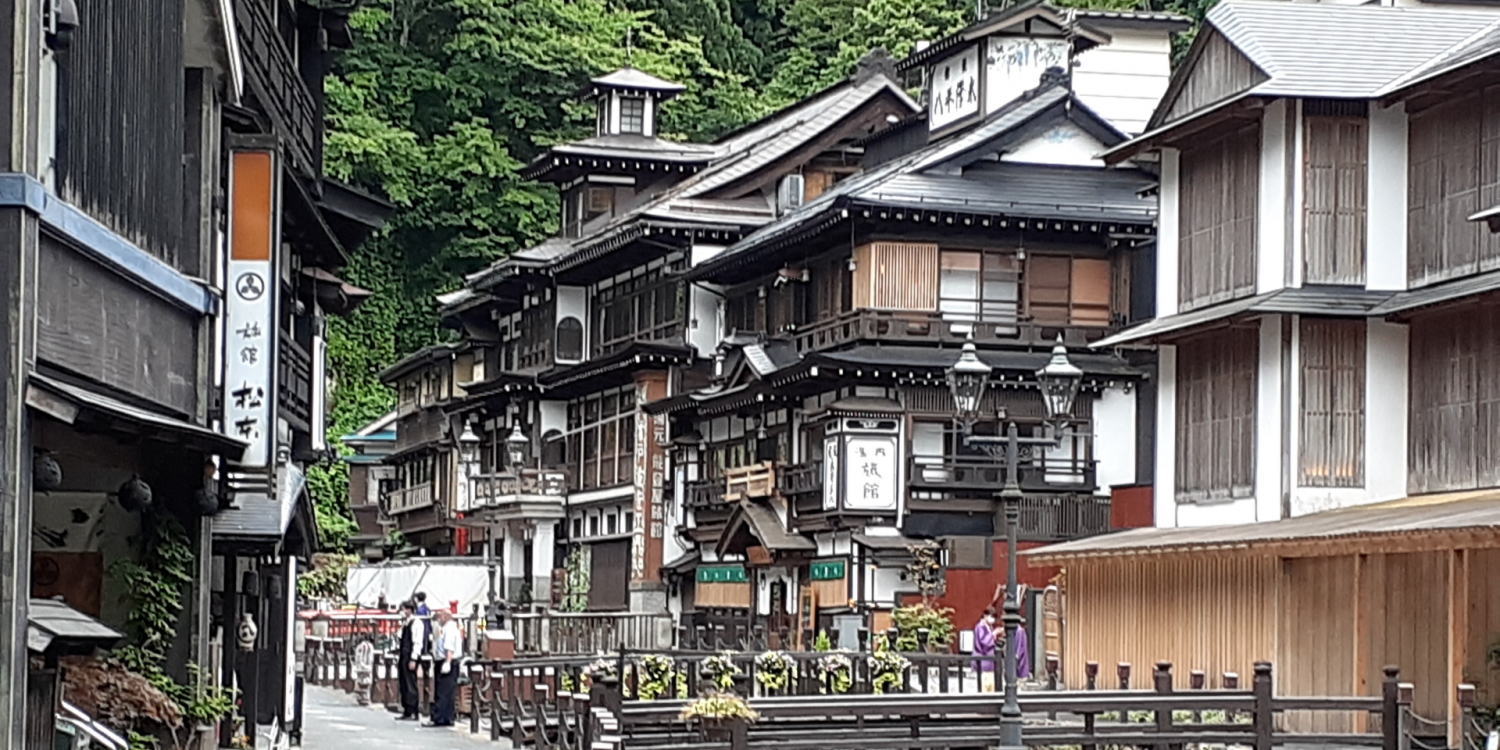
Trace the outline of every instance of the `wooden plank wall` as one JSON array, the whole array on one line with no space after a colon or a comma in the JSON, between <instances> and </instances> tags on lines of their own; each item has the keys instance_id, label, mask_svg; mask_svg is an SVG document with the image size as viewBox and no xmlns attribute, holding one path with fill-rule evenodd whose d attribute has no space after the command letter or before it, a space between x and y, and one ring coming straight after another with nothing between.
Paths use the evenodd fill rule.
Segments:
<instances>
[{"instance_id":1,"label":"wooden plank wall","mask_svg":"<svg viewBox=\"0 0 1500 750\"><path fill-rule=\"evenodd\" d=\"M1287 559L1282 561L1276 656L1276 688L1279 693L1290 695L1351 695L1356 688L1356 612L1360 612L1356 581L1358 563L1352 555L1347 557ZM1329 712L1289 712L1283 717L1288 725L1301 731L1334 732L1354 732L1354 716Z\"/></svg>"},{"instance_id":2,"label":"wooden plank wall","mask_svg":"<svg viewBox=\"0 0 1500 750\"><path fill-rule=\"evenodd\" d=\"M1481 705L1495 705L1500 702L1500 665L1491 664L1488 658L1489 649L1500 643L1500 574L1500 549L1468 550L1468 573L1466 657L1462 666L1462 679L1477 686Z\"/></svg>"},{"instance_id":3,"label":"wooden plank wall","mask_svg":"<svg viewBox=\"0 0 1500 750\"><path fill-rule=\"evenodd\" d=\"M700 607L731 607L746 608L750 607L751 591L749 582L736 583L717 582L713 583L697 582L695 593L695 606Z\"/></svg>"},{"instance_id":4,"label":"wooden plank wall","mask_svg":"<svg viewBox=\"0 0 1500 750\"><path fill-rule=\"evenodd\" d=\"M1067 568L1064 678L1068 686L1083 686L1085 662L1093 660L1100 662L1102 686L1115 686L1115 665L1123 660L1134 664L1136 685L1149 685L1151 665L1162 659L1172 660L1178 688L1186 689L1191 669L1207 671L1210 687L1218 687L1223 671L1236 671L1247 686L1254 661L1272 659L1277 563L1269 558L1200 555L1149 559L1107 559Z\"/></svg>"},{"instance_id":5,"label":"wooden plank wall","mask_svg":"<svg viewBox=\"0 0 1500 750\"><path fill-rule=\"evenodd\" d=\"M1171 121L1248 89L1267 77L1248 58L1216 31L1207 28L1199 50L1191 62L1192 70L1170 104L1165 121Z\"/></svg>"},{"instance_id":6,"label":"wooden plank wall","mask_svg":"<svg viewBox=\"0 0 1500 750\"><path fill-rule=\"evenodd\" d=\"M1307 283L1363 284L1365 277L1368 127L1366 116L1344 116L1309 114L1305 118L1304 144L1305 278ZM1315 100L1304 104L1304 114L1314 111Z\"/></svg>"},{"instance_id":7,"label":"wooden plank wall","mask_svg":"<svg viewBox=\"0 0 1500 750\"><path fill-rule=\"evenodd\" d=\"M1254 453L1256 392L1259 339L1254 327L1216 331L1178 343L1177 401L1176 492L1179 502L1249 497L1254 491Z\"/></svg>"},{"instance_id":8,"label":"wooden plank wall","mask_svg":"<svg viewBox=\"0 0 1500 750\"><path fill-rule=\"evenodd\" d=\"M1364 451L1366 344L1366 323L1362 320L1348 321L1303 317L1300 326L1300 356L1302 367L1300 382L1300 486L1359 487L1364 483Z\"/></svg>"},{"instance_id":9,"label":"wooden plank wall","mask_svg":"<svg viewBox=\"0 0 1500 750\"><path fill-rule=\"evenodd\" d=\"M1422 314L1411 319L1410 334L1409 463L1408 489L1412 494L1491 487L1500 484L1500 305L1479 304Z\"/></svg>"},{"instance_id":10,"label":"wooden plank wall","mask_svg":"<svg viewBox=\"0 0 1500 750\"><path fill-rule=\"evenodd\" d=\"M1260 125L1253 124L1182 150L1180 163L1179 300L1182 309L1190 309L1253 293L1255 288L1256 248L1256 222L1260 161Z\"/></svg>"},{"instance_id":11,"label":"wooden plank wall","mask_svg":"<svg viewBox=\"0 0 1500 750\"><path fill-rule=\"evenodd\" d=\"M1495 191L1500 189L1500 86L1489 86L1462 96L1443 97L1441 103L1411 115L1409 129L1408 220L1408 280L1416 286L1500 267L1500 235L1489 233L1482 224L1467 221L1467 217L1494 204Z\"/></svg>"},{"instance_id":12,"label":"wooden plank wall","mask_svg":"<svg viewBox=\"0 0 1500 750\"><path fill-rule=\"evenodd\" d=\"M937 310L939 261L937 244L931 243L876 242L855 248L854 307L861 308L923 311Z\"/></svg>"}]
</instances>

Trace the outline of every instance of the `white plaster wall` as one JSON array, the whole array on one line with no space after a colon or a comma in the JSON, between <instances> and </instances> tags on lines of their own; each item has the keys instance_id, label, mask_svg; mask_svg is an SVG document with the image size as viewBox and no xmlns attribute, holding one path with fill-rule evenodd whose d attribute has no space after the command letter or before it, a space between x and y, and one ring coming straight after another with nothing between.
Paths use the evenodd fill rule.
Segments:
<instances>
[{"instance_id":1,"label":"white plaster wall","mask_svg":"<svg viewBox=\"0 0 1500 750\"><path fill-rule=\"evenodd\" d=\"M1111 36L1111 42L1084 52L1075 58L1072 77L1074 90L1081 100L1097 113L1128 134L1141 133L1169 84L1171 71L1169 34L1162 31L1096 24Z\"/></svg>"},{"instance_id":2,"label":"white plaster wall","mask_svg":"<svg viewBox=\"0 0 1500 750\"><path fill-rule=\"evenodd\" d=\"M1255 507L1253 521L1278 520L1281 514L1283 464L1282 459L1282 418L1283 404L1281 316L1266 316L1260 320L1260 337L1255 428L1254 489Z\"/></svg>"},{"instance_id":3,"label":"white plaster wall","mask_svg":"<svg viewBox=\"0 0 1500 750\"><path fill-rule=\"evenodd\" d=\"M562 400L544 400L538 402L539 430L539 435L543 435L552 430L566 432L566 414L567 402Z\"/></svg>"},{"instance_id":4,"label":"white plaster wall","mask_svg":"<svg viewBox=\"0 0 1500 750\"><path fill-rule=\"evenodd\" d=\"M1372 104L1369 111L1369 147L1367 177L1367 287L1373 289L1406 290L1407 185L1408 125L1403 103L1387 108Z\"/></svg>"},{"instance_id":5,"label":"white plaster wall","mask_svg":"<svg viewBox=\"0 0 1500 750\"><path fill-rule=\"evenodd\" d=\"M712 357L724 333L720 328L720 318L719 311L722 295L698 283L691 283L688 287L689 315L687 341L695 350L699 357ZM691 265L696 266L710 259L723 251L725 246L694 244L690 256Z\"/></svg>"},{"instance_id":6,"label":"white plaster wall","mask_svg":"<svg viewBox=\"0 0 1500 750\"><path fill-rule=\"evenodd\" d=\"M1104 161L1096 156L1105 150L1102 143L1071 121L1066 121L1029 140L1002 156L1000 161L1039 164L1085 166L1104 166Z\"/></svg>"},{"instance_id":7,"label":"white plaster wall","mask_svg":"<svg viewBox=\"0 0 1500 750\"><path fill-rule=\"evenodd\" d=\"M589 298L587 287L577 286L557 286L555 292L556 321L569 317L575 317L582 323L584 332L583 351L587 354L590 346L591 328L588 302Z\"/></svg>"},{"instance_id":8,"label":"white plaster wall","mask_svg":"<svg viewBox=\"0 0 1500 750\"><path fill-rule=\"evenodd\" d=\"M1094 454L1097 461L1097 482L1099 494L1107 495L1111 486L1135 483L1136 427L1136 392L1133 388L1128 391L1122 387L1110 387L1103 392L1093 406Z\"/></svg>"},{"instance_id":9,"label":"white plaster wall","mask_svg":"<svg viewBox=\"0 0 1500 750\"><path fill-rule=\"evenodd\" d=\"M1263 293L1287 286L1285 245L1289 196L1286 187L1286 169L1287 151L1297 139L1288 137L1285 117L1288 104L1286 100L1276 100L1264 108L1261 132L1262 141L1257 215L1256 292Z\"/></svg>"},{"instance_id":10,"label":"white plaster wall","mask_svg":"<svg viewBox=\"0 0 1500 750\"><path fill-rule=\"evenodd\" d=\"M902 579L903 569L898 567L878 567L872 565L867 566L866 577L870 600L877 605L894 605L897 591L905 587L905 583Z\"/></svg>"},{"instance_id":11,"label":"white plaster wall","mask_svg":"<svg viewBox=\"0 0 1500 750\"><path fill-rule=\"evenodd\" d=\"M1177 351L1174 345L1163 345L1158 348L1158 379L1157 386L1153 500L1154 506L1154 522L1157 527L1177 527L1175 493L1175 481L1176 409L1175 382Z\"/></svg>"},{"instance_id":12,"label":"white plaster wall","mask_svg":"<svg viewBox=\"0 0 1500 750\"><path fill-rule=\"evenodd\" d=\"M1157 260L1156 265L1157 284L1156 293L1157 316L1162 317L1178 313L1179 300L1178 295L1179 234L1180 228L1179 153L1176 148L1165 148L1161 150L1158 228L1156 243Z\"/></svg>"},{"instance_id":13,"label":"white plaster wall","mask_svg":"<svg viewBox=\"0 0 1500 750\"><path fill-rule=\"evenodd\" d=\"M1284 178L1290 177L1290 192L1283 210L1287 219L1283 224L1285 252L1291 254L1291 264L1282 271L1284 279L1290 273L1287 285L1299 287L1304 284L1305 258L1305 212L1301 209L1304 204L1305 177L1303 167L1305 156L1305 140L1301 135L1304 131L1305 124L1302 112L1303 100L1283 100L1284 106L1292 111L1291 131L1286 134L1283 154L1287 148L1292 152L1292 172L1288 176L1284 165L1282 173Z\"/></svg>"}]
</instances>

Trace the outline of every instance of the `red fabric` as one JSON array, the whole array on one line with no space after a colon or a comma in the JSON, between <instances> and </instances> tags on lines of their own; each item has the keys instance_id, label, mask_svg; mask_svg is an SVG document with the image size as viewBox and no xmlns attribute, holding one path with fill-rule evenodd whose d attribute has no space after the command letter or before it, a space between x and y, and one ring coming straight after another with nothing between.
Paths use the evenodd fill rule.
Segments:
<instances>
[{"instance_id":1,"label":"red fabric","mask_svg":"<svg viewBox=\"0 0 1500 750\"><path fill-rule=\"evenodd\" d=\"M977 623L985 608L989 606L994 596L996 587L1004 584L1006 575L1006 546L1004 540L994 542L993 564L990 570L968 569L946 571L946 592L938 601L939 605L953 608L955 625L960 629L971 629ZM1060 572L1060 568L1053 566L1042 566L1029 564L1026 557L1018 559L1017 574L1018 582L1035 589L1045 588ZM1020 549L1025 550L1045 545L1038 542L1021 542Z\"/></svg>"},{"instance_id":2,"label":"red fabric","mask_svg":"<svg viewBox=\"0 0 1500 750\"><path fill-rule=\"evenodd\" d=\"M1154 494L1152 485L1116 486L1111 493L1111 528L1115 530L1148 527L1154 526Z\"/></svg>"}]
</instances>

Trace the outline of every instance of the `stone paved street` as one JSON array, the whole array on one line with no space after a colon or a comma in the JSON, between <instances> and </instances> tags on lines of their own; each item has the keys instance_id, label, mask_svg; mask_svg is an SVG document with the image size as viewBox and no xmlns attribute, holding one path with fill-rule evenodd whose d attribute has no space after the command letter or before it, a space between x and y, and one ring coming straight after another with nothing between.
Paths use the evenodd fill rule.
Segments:
<instances>
[{"instance_id":1,"label":"stone paved street","mask_svg":"<svg viewBox=\"0 0 1500 750\"><path fill-rule=\"evenodd\" d=\"M303 747L309 750L405 750L409 748L421 748L425 750L471 750L482 747L495 749L508 747L508 743L488 743L487 734L469 735L466 725L452 729L425 728L416 722L401 722L394 720L394 715L378 707L358 706L353 696L320 687L309 686L304 697L304 736Z\"/></svg>"}]
</instances>

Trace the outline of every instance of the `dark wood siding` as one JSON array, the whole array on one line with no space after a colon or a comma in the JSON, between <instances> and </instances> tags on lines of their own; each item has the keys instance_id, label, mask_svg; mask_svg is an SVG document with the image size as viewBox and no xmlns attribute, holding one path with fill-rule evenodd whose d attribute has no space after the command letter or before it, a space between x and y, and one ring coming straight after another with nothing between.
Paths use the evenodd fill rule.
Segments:
<instances>
[{"instance_id":1,"label":"dark wood siding","mask_svg":"<svg viewBox=\"0 0 1500 750\"><path fill-rule=\"evenodd\" d=\"M621 540L591 544L590 569L589 610L620 610L628 608L628 584L630 567L630 540Z\"/></svg>"},{"instance_id":2,"label":"dark wood siding","mask_svg":"<svg viewBox=\"0 0 1500 750\"><path fill-rule=\"evenodd\" d=\"M1304 201L1305 279L1306 283L1363 284L1365 277L1368 128L1365 116L1331 116L1311 114L1304 118Z\"/></svg>"},{"instance_id":3,"label":"dark wood siding","mask_svg":"<svg viewBox=\"0 0 1500 750\"><path fill-rule=\"evenodd\" d=\"M182 44L184 3L174 0L78 0L79 22L71 47L59 57L59 99L57 165L60 195L103 223L169 263L182 267L180 255L197 253L179 247L183 233L183 207L185 75Z\"/></svg>"},{"instance_id":4,"label":"dark wood siding","mask_svg":"<svg viewBox=\"0 0 1500 750\"><path fill-rule=\"evenodd\" d=\"M1176 400L1176 497L1179 502L1211 501L1252 496L1254 487L1254 449L1258 347L1258 332L1254 327L1225 329L1181 342L1177 347Z\"/></svg>"},{"instance_id":5,"label":"dark wood siding","mask_svg":"<svg viewBox=\"0 0 1500 750\"><path fill-rule=\"evenodd\" d=\"M1423 315L1412 320L1410 328L1410 359L1409 490L1413 493L1470 489L1500 485L1500 305L1475 305Z\"/></svg>"},{"instance_id":6,"label":"dark wood siding","mask_svg":"<svg viewBox=\"0 0 1500 750\"><path fill-rule=\"evenodd\" d=\"M1256 213L1258 198L1260 142L1258 125L1251 125L1202 144L1182 150L1180 164L1179 198L1180 214L1179 279L1179 303L1184 310L1254 293L1255 285L1256 251Z\"/></svg>"},{"instance_id":7,"label":"dark wood siding","mask_svg":"<svg viewBox=\"0 0 1500 750\"><path fill-rule=\"evenodd\" d=\"M1469 215L1500 202L1500 86L1491 86L1466 96L1457 97L1412 115L1409 126L1408 223L1408 281L1415 286L1500 267L1500 236L1487 232L1481 224L1467 221Z\"/></svg>"},{"instance_id":8,"label":"dark wood siding","mask_svg":"<svg viewBox=\"0 0 1500 750\"><path fill-rule=\"evenodd\" d=\"M1301 382L1300 386L1300 484L1304 486L1358 487L1363 485L1366 372L1366 330L1364 321L1324 320L1304 318L1300 327Z\"/></svg>"},{"instance_id":9,"label":"dark wood siding","mask_svg":"<svg viewBox=\"0 0 1500 750\"><path fill-rule=\"evenodd\" d=\"M40 359L189 416L197 413L198 335L196 318L133 284L53 238L43 235L38 262L37 349Z\"/></svg>"},{"instance_id":10,"label":"dark wood siding","mask_svg":"<svg viewBox=\"0 0 1500 750\"><path fill-rule=\"evenodd\" d=\"M1164 121L1172 121L1248 89L1267 77L1247 57L1215 31L1204 29L1205 36L1201 48L1190 62L1192 69L1181 86L1168 96L1172 99Z\"/></svg>"}]
</instances>

